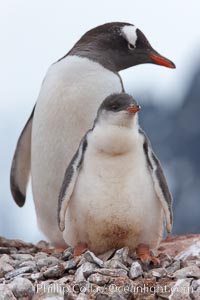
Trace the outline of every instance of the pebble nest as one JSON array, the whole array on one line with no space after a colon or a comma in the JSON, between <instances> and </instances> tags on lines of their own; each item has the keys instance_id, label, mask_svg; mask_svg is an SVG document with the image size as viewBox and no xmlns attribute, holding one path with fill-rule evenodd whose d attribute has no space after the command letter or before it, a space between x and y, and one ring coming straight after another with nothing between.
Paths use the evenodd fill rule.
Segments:
<instances>
[{"instance_id":1,"label":"pebble nest","mask_svg":"<svg viewBox=\"0 0 200 300\"><path fill-rule=\"evenodd\" d=\"M4 238L0 238L0 300L29 299L47 299L51 300L55 299L80 300L94 299L99 300L138 299L149 300L158 299L185 300L189 299L193 300L200 299L200 235L192 235L192 237L173 238L162 243L159 249L158 254L160 261L159 265L152 264L148 265L142 264L134 253L130 253L127 247L117 250L113 249L97 257L95 254L88 250L79 256L73 257L73 248L70 247L64 250L53 248L49 246L46 242L42 241L35 245L17 240L9 240Z\"/></svg>"}]
</instances>

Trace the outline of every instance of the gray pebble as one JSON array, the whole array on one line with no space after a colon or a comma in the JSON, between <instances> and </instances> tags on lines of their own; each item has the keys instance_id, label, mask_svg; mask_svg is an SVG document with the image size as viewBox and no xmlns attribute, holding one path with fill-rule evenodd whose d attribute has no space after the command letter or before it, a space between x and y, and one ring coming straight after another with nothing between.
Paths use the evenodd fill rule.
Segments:
<instances>
[{"instance_id":1,"label":"gray pebble","mask_svg":"<svg viewBox=\"0 0 200 300\"><path fill-rule=\"evenodd\" d=\"M17 277L19 278L15 278L12 282L8 284L8 286L12 291L15 297L19 298L23 297L27 297L28 299L32 299L33 295L34 295L35 289L33 285L30 280L29 280L25 278Z\"/></svg>"},{"instance_id":2,"label":"gray pebble","mask_svg":"<svg viewBox=\"0 0 200 300\"><path fill-rule=\"evenodd\" d=\"M113 293L113 295L111 296L111 300L124 300L128 299L124 297L124 296L117 292Z\"/></svg>"},{"instance_id":3,"label":"gray pebble","mask_svg":"<svg viewBox=\"0 0 200 300\"><path fill-rule=\"evenodd\" d=\"M113 277L123 277L127 276L127 271L123 269L109 269L103 268L101 269L96 269L95 268L94 273L98 273L103 275L107 275Z\"/></svg>"},{"instance_id":4,"label":"gray pebble","mask_svg":"<svg viewBox=\"0 0 200 300\"><path fill-rule=\"evenodd\" d=\"M97 274L94 274L90 275L88 279L90 283L93 283L99 286L103 286L108 283L109 283L111 278L109 277L111 276L108 276L96 273Z\"/></svg>"},{"instance_id":5,"label":"gray pebble","mask_svg":"<svg viewBox=\"0 0 200 300\"><path fill-rule=\"evenodd\" d=\"M89 262L94 263L100 267L103 267L104 266L104 262L99 258L94 255L94 253L88 250L84 253L84 255L85 259Z\"/></svg>"},{"instance_id":6,"label":"gray pebble","mask_svg":"<svg viewBox=\"0 0 200 300\"><path fill-rule=\"evenodd\" d=\"M18 300L15 297L12 292L7 285L4 284L0 284L0 300Z\"/></svg>"},{"instance_id":7,"label":"gray pebble","mask_svg":"<svg viewBox=\"0 0 200 300\"><path fill-rule=\"evenodd\" d=\"M192 294L192 299L195 300L199 300L200 298L200 286L198 286L196 290L193 290L191 294Z\"/></svg>"},{"instance_id":8,"label":"gray pebble","mask_svg":"<svg viewBox=\"0 0 200 300\"><path fill-rule=\"evenodd\" d=\"M87 294L81 293L77 296L77 300L89 300L88 296L86 295Z\"/></svg>"},{"instance_id":9,"label":"gray pebble","mask_svg":"<svg viewBox=\"0 0 200 300\"><path fill-rule=\"evenodd\" d=\"M33 256L29 254L22 254L18 253L16 254L12 254L11 257L16 260L20 260L21 262L21 259L24 263L24 261L28 261L33 260Z\"/></svg>"},{"instance_id":10,"label":"gray pebble","mask_svg":"<svg viewBox=\"0 0 200 300\"><path fill-rule=\"evenodd\" d=\"M131 266L129 273L129 277L132 279L136 278L142 275L143 273L143 271L141 266L139 262L138 261L134 261Z\"/></svg>"},{"instance_id":11,"label":"gray pebble","mask_svg":"<svg viewBox=\"0 0 200 300\"><path fill-rule=\"evenodd\" d=\"M64 272L64 268L62 263L59 262L56 266L50 267L44 272L43 273L44 277L47 278L58 278L62 276Z\"/></svg>"},{"instance_id":12,"label":"gray pebble","mask_svg":"<svg viewBox=\"0 0 200 300\"><path fill-rule=\"evenodd\" d=\"M105 262L104 264L106 268L122 269L126 270L127 272L128 270L128 268L120 261L116 259L112 258L111 260Z\"/></svg>"},{"instance_id":13,"label":"gray pebble","mask_svg":"<svg viewBox=\"0 0 200 300\"><path fill-rule=\"evenodd\" d=\"M180 253L175 257L175 260L185 260L189 258L192 259L199 259L200 253L200 241L196 241L198 242L194 243L186 249Z\"/></svg>"},{"instance_id":14,"label":"gray pebble","mask_svg":"<svg viewBox=\"0 0 200 300\"><path fill-rule=\"evenodd\" d=\"M168 273L173 273L180 269L181 267L180 261L178 260L173 263L168 267L166 268L168 269L166 269Z\"/></svg>"},{"instance_id":15,"label":"gray pebble","mask_svg":"<svg viewBox=\"0 0 200 300\"><path fill-rule=\"evenodd\" d=\"M172 257L165 253L160 253L158 257L160 261L160 267L165 268L169 267L173 262L173 261Z\"/></svg>"},{"instance_id":16,"label":"gray pebble","mask_svg":"<svg viewBox=\"0 0 200 300\"><path fill-rule=\"evenodd\" d=\"M36 262L34 261L23 261L21 262L20 262L18 266L19 268L29 266L33 268L35 272L36 270L37 272Z\"/></svg>"},{"instance_id":17,"label":"gray pebble","mask_svg":"<svg viewBox=\"0 0 200 300\"><path fill-rule=\"evenodd\" d=\"M109 295L105 294L98 294L95 299L96 300L111 300L111 297Z\"/></svg>"},{"instance_id":18,"label":"gray pebble","mask_svg":"<svg viewBox=\"0 0 200 300\"><path fill-rule=\"evenodd\" d=\"M11 265L6 262L4 262L0 261L0 278L4 277L5 274L14 270L14 269Z\"/></svg>"},{"instance_id":19,"label":"gray pebble","mask_svg":"<svg viewBox=\"0 0 200 300\"><path fill-rule=\"evenodd\" d=\"M167 272L165 268L158 268L150 270L149 274L153 276L158 278L165 277L167 274Z\"/></svg>"},{"instance_id":20,"label":"gray pebble","mask_svg":"<svg viewBox=\"0 0 200 300\"><path fill-rule=\"evenodd\" d=\"M13 261L13 260L8 254L4 254L0 256L0 263L3 262L8 263L12 265Z\"/></svg>"},{"instance_id":21,"label":"gray pebble","mask_svg":"<svg viewBox=\"0 0 200 300\"><path fill-rule=\"evenodd\" d=\"M56 265L57 265L58 261L58 259L52 256L49 257L41 258L37 260L36 264L38 269L40 270L44 267L52 267Z\"/></svg>"},{"instance_id":22,"label":"gray pebble","mask_svg":"<svg viewBox=\"0 0 200 300\"><path fill-rule=\"evenodd\" d=\"M115 249L110 249L112 250L109 250L102 254L98 256L99 258L105 262L106 261L111 258L114 254L115 253Z\"/></svg>"},{"instance_id":23,"label":"gray pebble","mask_svg":"<svg viewBox=\"0 0 200 300\"><path fill-rule=\"evenodd\" d=\"M74 281L76 282L80 282L85 281L88 277L89 276L93 273L94 273L94 272L96 265L94 263L86 262L80 266L76 271L74 277Z\"/></svg>"},{"instance_id":24,"label":"gray pebble","mask_svg":"<svg viewBox=\"0 0 200 300\"><path fill-rule=\"evenodd\" d=\"M26 266L28 267L23 267L7 273L5 274L5 278L7 279L11 279L19 275L30 272L32 272L35 270L31 267L33 266Z\"/></svg>"},{"instance_id":25,"label":"gray pebble","mask_svg":"<svg viewBox=\"0 0 200 300\"><path fill-rule=\"evenodd\" d=\"M169 297L170 300L191 300L190 295L190 285L191 279L178 279L174 286L173 285L172 291Z\"/></svg>"},{"instance_id":26,"label":"gray pebble","mask_svg":"<svg viewBox=\"0 0 200 300\"><path fill-rule=\"evenodd\" d=\"M193 265L192 266L186 267L176 271L171 277L174 277L178 279L185 278L192 278L190 277L196 278L200 278L200 270L197 266Z\"/></svg>"},{"instance_id":27,"label":"gray pebble","mask_svg":"<svg viewBox=\"0 0 200 300\"><path fill-rule=\"evenodd\" d=\"M34 281L36 281L44 279L44 277L42 272L37 272L39 273L35 273L31 274L31 277L30 278Z\"/></svg>"},{"instance_id":28,"label":"gray pebble","mask_svg":"<svg viewBox=\"0 0 200 300\"><path fill-rule=\"evenodd\" d=\"M71 247L67 247L69 248L65 249L62 255L62 259L65 260L71 259L73 256L73 248Z\"/></svg>"},{"instance_id":29,"label":"gray pebble","mask_svg":"<svg viewBox=\"0 0 200 300\"><path fill-rule=\"evenodd\" d=\"M73 258L65 262L63 262L64 270L67 271L76 267L78 264L80 260L80 257L75 257L77 258Z\"/></svg>"},{"instance_id":30,"label":"gray pebble","mask_svg":"<svg viewBox=\"0 0 200 300\"><path fill-rule=\"evenodd\" d=\"M113 259L115 259L120 260L123 264L127 264L129 250L128 247L123 247L125 248L122 248L116 251L114 257L113 255Z\"/></svg>"},{"instance_id":31,"label":"gray pebble","mask_svg":"<svg viewBox=\"0 0 200 300\"><path fill-rule=\"evenodd\" d=\"M200 259L193 259L195 260L191 259L193 260L187 260L181 261L182 265L182 267L187 267L193 265L195 265L200 268Z\"/></svg>"},{"instance_id":32,"label":"gray pebble","mask_svg":"<svg viewBox=\"0 0 200 300\"><path fill-rule=\"evenodd\" d=\"M16 248L4 247L0 247L0 254L10 254L18 252L17 251L17 249Z\"/></svg>"},{"instance_id":33,"label":"gray pebble","mask_svg":"<svg viewBox=\"0 0 200 300\"><path fill-rule=\"evenodd\" d=\"M36 261L40 259L43 259L48 257L47 253L41 252L37 252L39 253L36 253L34 258Z\"/></svg>"}]
</instances>

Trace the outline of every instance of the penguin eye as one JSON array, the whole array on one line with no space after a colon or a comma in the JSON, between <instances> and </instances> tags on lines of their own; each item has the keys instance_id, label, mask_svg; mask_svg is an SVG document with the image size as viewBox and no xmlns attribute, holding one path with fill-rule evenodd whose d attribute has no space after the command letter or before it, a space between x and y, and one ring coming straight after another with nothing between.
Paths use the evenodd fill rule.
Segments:
<instances>
[{"instance_id":1,"label":"penguin eye","mask_svg":"<svg viewBox=\"0 0 200 300\"><path fill-rule=\"evenodd\" d=\"M115 104L114 106L113 104L112 109L114 111L118 110L118 108Z\"/></svg>"},{"instance_id":2,"label":"penguin eye","mask_svg":"<svg viewBox=\"0 0 200 300\"><path fill-rule=\"evenodd\" d=\"M133 45L129 43L128 42L128 46L129 50L134 50L136 47Z\"/></svg>"}]
</instances>

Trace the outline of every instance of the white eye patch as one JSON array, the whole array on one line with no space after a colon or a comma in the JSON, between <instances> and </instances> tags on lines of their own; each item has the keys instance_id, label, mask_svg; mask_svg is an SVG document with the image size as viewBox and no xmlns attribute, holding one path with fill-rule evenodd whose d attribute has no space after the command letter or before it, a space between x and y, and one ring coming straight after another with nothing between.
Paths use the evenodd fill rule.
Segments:
<instances>
[{"instance_id":1,"label":"white eye patch","mask_svg":"<svg viewBox=\"0 0 200 300\"><path fill-rule=\"evenodd\" d=\"M132 25L127 25L125 26L121 29L122 35L126 38L127 42L135 47L136 47L136 42L138 37L136 32L137 28L136 26Z\"/></svg>"}]
</instances>

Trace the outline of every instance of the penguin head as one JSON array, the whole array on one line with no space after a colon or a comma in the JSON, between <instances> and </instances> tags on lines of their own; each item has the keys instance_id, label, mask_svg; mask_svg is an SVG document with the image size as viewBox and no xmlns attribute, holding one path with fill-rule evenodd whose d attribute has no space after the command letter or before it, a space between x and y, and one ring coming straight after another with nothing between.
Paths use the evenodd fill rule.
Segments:
<instances>
[{"instance_id":1,"label":"penguin head","mask_svg":"<svg viewBox=\"0 0 200 300\"><path fill-rule=\"evenodd\" d=\"M122 93L118 94L113 94L107 97L103 102L99 108L97 116L96 122L106 125L122 126L126 127L131 128L136 124L137 124L137 113L141 108L137 103L133 97L125 93Z\"/></svg>"},{"instance_id":2,"label":"penguin head","mask_svg":"<svg viewBox=\"0 0 200 300\"><path fill-rule=\"evenodd\" d=\"M146 63L151 63L171 68L175 68L174 63L164 57L154 50L145 36L140 29L133 25L128 23L116 22L111 23L107 23L103 25L96 27L89 31L84 34L81 38L75 45L69 53L71 55L77 55L87 57L93 60L101 63L105 67L114 71L119 71L130 67L136 65Z\"/></svg>"}]
</instances>

